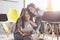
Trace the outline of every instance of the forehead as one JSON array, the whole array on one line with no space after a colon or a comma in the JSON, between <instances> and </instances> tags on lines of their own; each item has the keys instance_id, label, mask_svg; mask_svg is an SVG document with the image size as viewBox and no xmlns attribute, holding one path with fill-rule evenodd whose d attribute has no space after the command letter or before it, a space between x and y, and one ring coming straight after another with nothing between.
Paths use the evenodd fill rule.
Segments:
<instances>
[{"instance_id":1,"label":"forehead","mask_svg":"<svg viewBox=\"0 0 60 40\"><path fill-rule=\"evenodd\" d=\"M30 7L28 8L31 10L35 9L36 8Z\"/></svg>"}]
</instances>

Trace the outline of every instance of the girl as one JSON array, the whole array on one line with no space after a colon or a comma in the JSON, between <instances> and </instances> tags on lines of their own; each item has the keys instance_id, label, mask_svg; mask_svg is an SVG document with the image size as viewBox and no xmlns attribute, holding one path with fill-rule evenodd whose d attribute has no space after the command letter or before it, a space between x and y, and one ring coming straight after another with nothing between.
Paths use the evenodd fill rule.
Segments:
<instances>
[{"instance_id":1,"label":"girl","mask_svg":"<svg viewBox=\"0 0 60 40\"><path fill-rule=\"evenodd\" d=\"M15 40L31 40L30 37L30 35L32 31L33 30L32 25L35 26L37 26L35 23L30 20L30 16L27 9L26 8L24 9L23 7L22 11L20 19L19 17L16 23L16 26L14 34L16 34L14 36Z\"/></svg>"}]
</instances>

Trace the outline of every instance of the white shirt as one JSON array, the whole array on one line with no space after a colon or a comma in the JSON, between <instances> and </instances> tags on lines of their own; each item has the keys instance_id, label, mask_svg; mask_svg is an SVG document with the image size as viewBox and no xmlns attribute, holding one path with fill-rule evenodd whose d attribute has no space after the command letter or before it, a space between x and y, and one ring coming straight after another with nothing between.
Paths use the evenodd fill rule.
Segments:
<instances>
[{"instance_id":1,"label":"white shirt","mask_svg":"<svg viewBox=\"0 0 60 40\"><path fill-rule=\"evenodd\" d=\"M36 10L34 14L37 16L43 16L44 12L43 10L38 10L37 12Z\"/></svg>"},{"instance_id":2,"label":"white shirt","mask_svg":"<svg viewBox=\"0 0 60 40\"><path fill-rule=\"evenodd\" d=\"M22 30L22 27L21 30L28 32L32 31L33 29L32 25L28 22L25 22L25 26Z\"/></svg>"}]
</instances>

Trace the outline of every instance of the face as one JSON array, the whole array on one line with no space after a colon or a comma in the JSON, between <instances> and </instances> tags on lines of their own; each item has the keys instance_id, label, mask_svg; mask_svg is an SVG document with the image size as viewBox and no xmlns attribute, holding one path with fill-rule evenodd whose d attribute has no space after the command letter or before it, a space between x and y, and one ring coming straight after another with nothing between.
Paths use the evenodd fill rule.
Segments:
<instances>
[{"instance_id":1,"label":"face","mask_svg":"<svg viewBox=\"0 0 60 40\"><path fill-rule=\"evenodd\" d=\"M35 8L31 7L29 7L30 12L34 13L35 12Z\"/></svg>"},{"instance_id":2,"label":"face","mask_svg":"<svg viewBox=\"0 0 60 40\"><path fill-rule=\"evenodd\" d=\"M29 16L28 11L25 11L25 17L27 20L30 19L30 14Z\"/></svg>"}]
</instances>

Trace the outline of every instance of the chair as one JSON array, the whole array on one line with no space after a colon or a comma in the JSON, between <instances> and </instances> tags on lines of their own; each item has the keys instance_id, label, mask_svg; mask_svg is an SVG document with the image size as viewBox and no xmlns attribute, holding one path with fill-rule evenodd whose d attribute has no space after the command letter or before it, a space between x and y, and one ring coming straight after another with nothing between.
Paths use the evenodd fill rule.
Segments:
<instances>
[{"instance_id":1,"label":"chair","mask_svg":"<svg viewBox=\"0 0 60 40\"><path fill-rule=\"evenodd\" d=\"M17 10L14 8L10 8L7 15L8 16L8 20L11 32L13 28L14 31L15 30L15 26L13 26L19 17L18 14Z\"/></svg>"},{"instance_id":2,"label":"chair","mask_svg":"<svg viewBox=\"0 0 60 40\"><path fill-rule=\"evenodd\" d=\"M6 24L3 23L7 21L8 21L7 15L5 14L0 14L0 23L2 27L6 33L6 34L8 37L7 33L8 35L10 31Z\"/></svg>"},{"instance_id":3,"label":"chair","mask_svg":"<svg viewBox=\"0 0 60 40\"><path fill-rule=\"evenodd\" d=\"M12 8L10 9L9 10L7 15L8 17L8 21L11 22L16 22L19 17L18 14L17 10L13 8Z\"/></svg>"}]
</instances>

